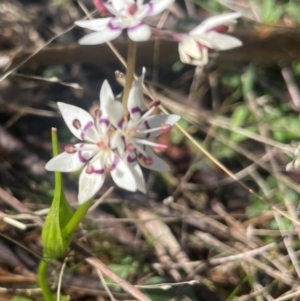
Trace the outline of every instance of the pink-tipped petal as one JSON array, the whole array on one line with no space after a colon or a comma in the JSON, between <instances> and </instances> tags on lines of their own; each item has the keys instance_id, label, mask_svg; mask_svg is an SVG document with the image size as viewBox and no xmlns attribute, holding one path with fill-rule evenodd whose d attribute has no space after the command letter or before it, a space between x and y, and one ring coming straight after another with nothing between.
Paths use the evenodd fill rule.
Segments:
<instances>
[{"instance_id":1,"label":"pink-tipped petal","mask_svg":"<svg viewBox=\"0 0 300 301\"><path fill-rule=\"evenodd\" d=\"M148 16L156 15L162 12L170 6L174 1L175 0L153 0L146 4L148 7Z\"/></svg>"},{"instance_id":2,"label":"pink-tipped petal","mask_svg":"<svg viewBox=\"0 0 300 301\"><path fill-rule=\"evenodd\" d=\"M166 172L170 170L170 168L168 164L164 162L161 158L157 156L149 146L146 146L145 149L146 155L147 153L148 158L144 158L140 156L138 156L138 160L140 164L141 165L146 168L152 170L162 172Z\"/></svg>"},{"instance_id":3,"label":"pink-tipped petal","mask_svg":"<svg viewBox=\"0 0 300 301\"><path fill-rule=\"evenodd\" d=\"M155 115L149 116L141 126L143 130L144 129L158 128L160 127L164 124L168 125L172 125L171 126L180 120L180 116L178 115L172 114L170 115ZM150 132L148 136L146 137L153 138L154 138L162 134L162 130L158 129L157 131Z\"/></svg>"},{"instance_id":4,"label":"pink-tipped petal","mask_svg":"<svg viewBox=\"0 0 300 301\"><path fill-rule=\"evenodd\" d=\"M116 156L114 160L114 167L111 171L110 173L112 178L116 184L118 186L126 190L131 191L136 191L137 189L137 185L136 180L131 171L129 167L121 158Z\"/></svg>"},{"instance_id":5,"label":"pink-tipped petal","mask_svg":"<svg viewBox=\"0 0 300 301\"><path fill-rule=\"evenodd\" d=\"M102 31L91 33L85 36L78 41L79 44L82 45L95 45L104 43L112 40L116 38L122 33L122 29L120 28L109 28L107 27Z\"/></svg>"},{"instance_id":6,"label":"pink-tipped petal","mask_svg":"<svg viewBox=\"0 0 300 301\"><path fill-rule=\"evenodd\" d=\"M147 25L141 22L138 23L128 28L127 31L129 37L132 41L136 41L136 42L149 40L151 36L151 28Z\"/></svg>"},{"instance_id":7,"label":"pink-tipped petal","mask_svg":"<svg viewBox=\"0 0 300 301\"><path fill-rule=\"evenodd\" d=\"M94 142L96 137L95 137L94 119L89 113L82 109L72 105L67 104L60 102L57 103L63 118L67 126L74 136L81 140L85 140L87 141ZM83 135L83 131L89 132L89 135Z\"/></svg>"}]
</instances>

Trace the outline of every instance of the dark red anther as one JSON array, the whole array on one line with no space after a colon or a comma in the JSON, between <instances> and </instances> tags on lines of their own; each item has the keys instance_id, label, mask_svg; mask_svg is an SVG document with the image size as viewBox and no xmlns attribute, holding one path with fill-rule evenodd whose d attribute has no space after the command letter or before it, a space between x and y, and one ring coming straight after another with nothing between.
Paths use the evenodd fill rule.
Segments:
<instances>
[{"instance_id":1,"label":"dark red anther","mask_svg":"<svg viewBox=\"0 0 300 301\"><path fill-rule=\"evenodd\" d=\"M136 148L135 147L133 144L129 144L126 146L126 150L131 151L135 151Z\"/></svg>"},{"instance_id":2,"label":"dark red anther","mask_svg":"<svg viewBox=\"0 0 300 301\"><path fill-rule=\"evenodd\" d=\"M157 152L163 152L167 150L168 148L168 146L163 144L160 144L153 147L153 149Z\"/></svg>"},{"instance_id":3,"label":"dark red anther","mask_svg":"<svg viewBox=\"0 0 300 301\"><path fill-rule=\"evenodd\" d=\"M152 101L150 104L150 108L159 106L161 103L159 100L154 100L156 101Z\"/></svg>"},{"instance_id":4,"label":"dark red anther","mask_svg":"<svg viewBox=\"0 0 300 301\"><path fill-rule=\"evenodd\" d=\"M153 164L153 162L152 158L148 157L143 157L143 162L144 160L145 165L149 166Z\"/></svg>"},{"instance_id":5,"label":"dark red anther","mask_svg":"<svg viewBox=\"0 0 300 301\"><path fill-rule=\"evenodd\" d=\"M137 4L135 3L131 4L127 9L127 11L130 15L134 15L136 12L138 8Z\"/></svg>"},{"instance_id":6,"label":"dark red anther","mask_svg":"<svg viewBox=\"0 0 300 301\"><path fill-rule=\"evenodd\" d=\"M210 31L214 31L220 33L226 33L228 31L229 27L226 25L221 25L217 26L211 29Z\"/></svg>"},{"instance_id":7,"label":"dark red anther","mask_svg":"<svg viewBox=\"0 0 300 301\"><path fill-rule=\"evenodd\" d=\"M161 128L160 126L161 130L161 132L165 133L170 131L172 127L171 125L167 124L161 124Z\"/></svg>"},{"instance_id":8,"label":"dark red anther","mask_svg":"<svg viewBox=\"0 0 300 301\"><path fill-rule=\"evenodd\" d=\"M101 117L102 113L103 112L99 109L101 108L95 108L93 111L93 116L97 118Z\"/></svg>"}]
</instances>

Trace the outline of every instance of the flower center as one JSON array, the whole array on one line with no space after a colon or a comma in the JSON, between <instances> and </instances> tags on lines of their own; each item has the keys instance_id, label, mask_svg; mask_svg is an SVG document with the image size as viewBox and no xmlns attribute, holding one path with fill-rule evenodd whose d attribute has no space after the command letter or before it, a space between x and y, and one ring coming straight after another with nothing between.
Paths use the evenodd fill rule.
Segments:
<instances>
[{"instance_id":1,"label":"flower center","mask_svg":"<svg viewBox=\"0 0 300 301\"><path fill-rule=\"evenodd\" d=\"M99 140L96 144L99 148L103 150L107 150L109 148L107 144L102 140L100 142Z\"/></svg>"}]
</instances>

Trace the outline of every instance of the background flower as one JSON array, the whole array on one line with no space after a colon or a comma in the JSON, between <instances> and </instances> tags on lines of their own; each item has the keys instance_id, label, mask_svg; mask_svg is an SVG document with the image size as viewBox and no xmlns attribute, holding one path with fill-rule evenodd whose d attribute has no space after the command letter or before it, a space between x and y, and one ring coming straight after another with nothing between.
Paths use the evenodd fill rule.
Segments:
<instances>
[{"instance_id":1,"label":"background flower","mask_svg":"<svg viewBox=\"0 0 300 301\"><path fill-rule=\"evenodd\" d=\"M146 17L155 15L160 13L168 7L175 0L153 0L143 5L143 0L139 0L135 1L131 0L112 0L112 5L104 4L106 8L114 17L101 18L90 20L76 21L75 24L81 27L87 28L96 32L88 34L79 40L79 44L86 45L90 45L99 44L110 41L118 37L122 33L123 29L127 29L127 32L130 39L134 41L144 41L149 39L151 35L151 28L142 21Z\"/></svg>"},{"instance_id":2,"label":"background flower","mask_svg":"<svg viewBox=\"0 0 300 301\"><path fill-rule=\"evenodd\" d=\"M236 19L242 15L239 13L228 13L230 14L225 14L211 17L204 21L198 26L191 31L190 31L188 35L183 35L182 41L179 44L179 52L181 61L188 64L198 65L202 66L208 64L208 58L209 52L227 50L241 46L242 42L238 39L223 33L228 30L228 25L236 24Z\"/></svg>"}]
</instances>

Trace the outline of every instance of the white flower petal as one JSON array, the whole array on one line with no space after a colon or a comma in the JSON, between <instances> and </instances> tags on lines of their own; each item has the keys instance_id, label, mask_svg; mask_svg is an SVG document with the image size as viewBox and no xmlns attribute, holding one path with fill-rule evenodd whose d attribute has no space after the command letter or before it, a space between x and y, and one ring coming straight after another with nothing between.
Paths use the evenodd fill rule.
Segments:
<instances>
[{"instance_id":1,"label":"white flower petal","mask_svg":"<svg viewBox=\"0 0 300 301\"><path fill-rule=\"evenodd\" d=\"M144 160L138 156L138 160L140 164L141 165L146 168L152 170L162 172L166 172L170 170L170 169L169 165L156 155L151 148L152 147L146 146L145 148L145 152L146 152L149 158L151 158L152 162L152 164L145 164Z\"/></svg>"},{"instance_id":2,"label":"white flower petal","mask_svg":"<svg viewBox=\"0 0 300 301\"><path fill-rule=\"evenodd\" d=\"M101 18L89 20L85 20L77 21L75 23L77 26L85 28L96 31L100 31L104 30L109 23L113 18L111 17L107 17L109 18Z\"/></svg>"},{"instance_id":3,"label":"white flower petal","mask_svg":"<svg viewBox=\"0 0 300 301\"><path fill-rule=\"evenodd\" d=\"M63 118L67 126L74 136L81 140L87 140L85 141L95 142L95 136L96 130L94 126L94 119L89 113L82 109L78 107L60 102L57 103Z\"/></svg>"},{"instance_id":4,"label":"white flower petal","mask_svg":"<svg viewBox=\"0 0 300 301\"><path fill-rule=\"evenodd\" d=\"M220 51L234 48L239 47L242 45L242 42L238 39L234 37L225 34L221 34L217 32L212 31L212 32L207 33L207 35L210 39L213 45L213 48Z\"/></svg>"},{"instance_id":5,"label":"white flower petal","mask_svg":"<svg viewBox=\"0 0 300 301\"><path fill-rule=\"evenodd\" d=\"M142 74L138 79L133 85L129 93L127 105L131 120L136 120L140 118L141 117L143 108L144 108L143 103L143 84L145 73L145 68L143 68Z\"/></svg>"},{"instance_id":6,"label":"white flower petal","mask_svg":"<svg viewBox=\"0 0 300 301\"><path fill-rule=\"evenodd\" d=\"M134 1L132 0L112 0L112 5L114 8L116 10L120 12L121 11L124 9L126 9L129 5L134 3Z\"/></svg>"},{"instance_id":7,"label":"white flower petal","mask_svg":"<svg viewBox=\"0 0 300 301\"><path fill-rule=\"evenodd\" d=\"M78 199L79 205L90 199L99 191L103 184L106 176L104 168L104 160L105 154L104 152L100 152L91 160L81 173L79 179L79 190Z\"/></svg>"},{"instance_id":8,"label":"white flower petal","mask_svg":"<svg viewBox=\"0 0 300 301\"><path fill-rule=\"evenodd\" d=\"M50 171L69 172L73 172L78 170L83 167L86 163L79 160L78 155L77 153L71 154L64 152L56 156L49 161L47 163L45 167L46 170Z\"/></svg>"},{"instance_id":9,"label":"white flower petal","mask_svg":"<svg viewBox=\"0 0 300 301\"><path fill-rule=\"evenodd\" d=\"M137 186L137 190L141 191L143 193L147 193L146 186L142 170L137 161L134 162L128 163L128 165L135 179ZM132 154L132 156L135 156L135 154Z\"/></svg>"},{"instance_id":10,"label":"white flower petal","mask_svg":"<svg viewBox=\"0 0 300 301\"><path fill-rule=\"evenodd\" d=\"M231 13L213 16L205 20L198 26L191 31L190 30L190 34L195 35L203 34L204 33L218 26L223 25L231 25L235 23L237 18L241 17L241 14L237 12L233 13Z\"/></svg>"},{"instance_id":11,"label":"white flower petal","mask_svg":"<svg viewBox=\"0 0 300 301\"><path fill-rule=\"evenodd\" d=\"M178 115L173 114L169 115L164 115L160 114L162 115L155 115L149 116L141 126L142 129L147 129L158 128L162 125L164 124L171 125L171 126L180 120L181 117ZM159 128L157 131L150 132L149 134L149 138L153 138L158 136L163 133L162 132Z\"/></svg>"},{"instance_id":12,"label":"white flower petal","mask_svg":"<svg viewBox=\"0 0 300 301\"><path fill-rule=\"evenodd\" d=\"M181 51L185 53L188 56L195 59L199 59L202 55L202 53L201 49L199 45L195 39L191 37L189 37L180 43L180 45Z\"/></svg>"},{"instance_id":13,"label":"white flower petal","mask_svg":"<svg viewBox=\"0 0 300 301\"><path fill-rule=\"evenodd\" d=\"M131 26L127 29L127 33L129 37L132 41L136 41L136 42L149 40L151 36L151 28L147 25L141 22L140 22Z\"/></svg>"},{"instance_id":14,"label":"white flower petal","mask_svg":"<svg viewBox=\"0 0 300 301\"><path fill-rule=\"evenodd\" d=\"M153 0L146 4L148 7L148 15L150 16L155 15L160 13L170 6L174 1L175 0Z\"/></svg>"},{"instance_id":15,"label":"white flower petal","mask_svg":"<svg viewBox=\"0 0 300 301\"><path fill-rule=\"evenodd\" d=\"M189 49L188 44L179 43L179 52L180 58L183 63L195 65L202 66L206 65L208 62L208 50L206 47L200 48L199 46L197 51L196 48L191 47L191 49ZM191 56L193 55L197 56L195 57Z\"/></svg>"},{"instance_id":16,"label":"white flower petal","mask_svg":"<svg viewBox=\"0 0 300 301\"><path fill-rule=\"evenodd\" d=\"M116 130L110 140L110 145L111 149L117 149L120 156L123 158L125 154L126 150L126 146L124 137L121 134L119 130Z\"/></svg>"},{"instance_id":17,"label":"white flower petal","mask_svg":"<svg viewBox=\"0 0 300 301\"><path fill-rule=\"evenodd\" d=\"M105 173L102 174L88 173L86 171L87 166L81 173L80 175L79 182L79 187L78 200L79 204L81 204L89 200L90 199L99 191L103 184L105 180Z\"/></svg>"},{"instance_id":18,"label":"white flower petal","mask_svg":"<svg viewBox=\"0 0 300 301\"><path fill-rule=\"evenodd\" d=\"M108 103L107 104L105 108L105 113L106 111L110 119L110 121L116 128L121 129L123 128L125 120L124 121L125 110L121 102L117 101L112 101Z\"/></svg>"},{"instance_id":19,"label":"white flower petal","mask_svg":"<svg viewBox=\"0 0 300 301\"><path fill-rule=\"evenodd\" d=\"M116 38L122 33L122 29L120 28L114 28L112 29L107 27L102 31L100 31L92 33L89 34L80 39L78 42L81 45L92 45L101 44L112 40Z\"/></svg>"},{"instance_id":20,"label":"white flower petal","mask_svg":"<svg viewBox=\"0 0 300 301\"><path fill-rule=\"evenodd\" d=\"M138 6L139 7L143 6L143 4L144 0L137 0L136 2Z\"/></svg>"},{"instance_id":21,"label":"white flower petal","mask_svg":"<svg viewBox=\"0 0 300 301\"><path fill-rule=\"evenodd\" d=\"M136 191L137 189L137 184L135 178L127 164L119 157L115 155L114 163L115 167L110 173L112 178L116 184L120 187L129 191Z\"/></svg>"},{"instance_id":22,"label":"white flower petal","mask_svg":"<svg viewBox=\"0 0 300 301\"><path fill-rule=\"evenodd\" d=\"M183 63L190 64L191 60L192 60L190 56L189 57L185 51L184 45L183 43L179 43L178 46L178 48L180 59Z\"/></svg>"},{"instance_id":23,"label":"white flower petal","mask_svg":"<svg viewBox=\"0 0 300 301\"><path fill-rule=\"evenodd\" d=\"M114 95L110 86L107 80L105 80L102 85L101 88L99 98L100 96L100 106L101 110L104 110L107 103L114 100Z\"/></svg>"}]
</instances>

